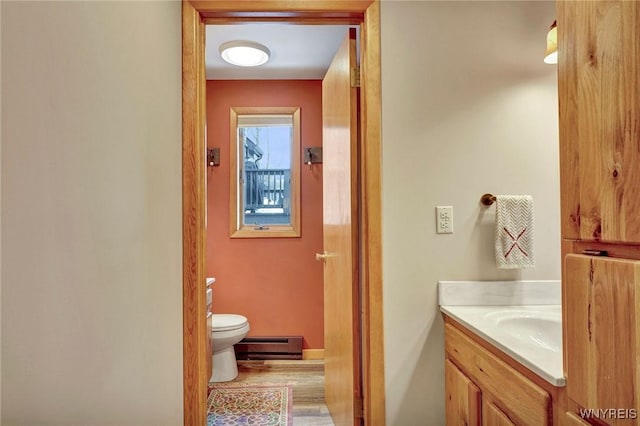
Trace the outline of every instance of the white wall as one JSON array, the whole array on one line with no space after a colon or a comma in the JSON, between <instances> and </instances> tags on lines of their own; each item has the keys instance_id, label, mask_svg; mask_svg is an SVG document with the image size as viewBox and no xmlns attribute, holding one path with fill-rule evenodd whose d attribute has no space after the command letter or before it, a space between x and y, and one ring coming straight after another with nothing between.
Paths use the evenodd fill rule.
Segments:
<instances>
[{"instance_id":1,"label":"white wall","mask_svg":"<svg viewBox=\"0 0 640 426\"><path fill-rule=\"evenodd\" d=\"M556 14L553 2L475 2L384 1L381 10L382 29L383 226L386 392L388 425L444 425L443 321L437 307L437 281L468 279L560 279L558 137L556 67L542 63L546 33ZM532 194L535 204L536 248L537 268L521 272L501 272L496 269L493 254L494 207L485 210L479 204L480 196L486 192L497 194ZM435 235L435 209L437 205L453 205L454 231L452 235Z\"/></svg>"},{"instance_id":2,"label":"white wall","mask_svg":"<svg viewBox=\"0 0 640 426\"><path fill-rule=\"evenodd\" d=\"M1 7L2 51L2 134L1 169L2 241L1 298L2 424L176 425L182 422L180 190L180 7L178 3L2 2ZM442 321L436 307L436 282L440 279L559 278L559 250L557 146L557 104L555 70L541 62L545 33L555 13L552 2L382 2L384 259L387 404L388 425L444 425L443 356ZM520 273L496 271L492 257L493 210L481 210L477 201L483 192L532 194L536 202L537 269ZM454 205L454 235L435 235L435 205Z\"/></svg>"},{"instance_id":3,"label":"white wall","mask_svg":"<svg viewBox=\"0 0 640 426\"><path fill-rule=\"evenodd\" d=\"M2 425L182 425L181 218L181 10L179 2L2 2L2 227Z\"/></svg>"}]
</instances>

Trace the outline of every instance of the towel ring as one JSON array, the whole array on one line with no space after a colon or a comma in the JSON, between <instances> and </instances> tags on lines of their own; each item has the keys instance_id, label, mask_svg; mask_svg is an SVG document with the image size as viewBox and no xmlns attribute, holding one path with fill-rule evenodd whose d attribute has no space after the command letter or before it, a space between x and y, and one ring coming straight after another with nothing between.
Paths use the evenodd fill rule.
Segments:
<instances>
[{"instance_id":1,"label":"towel ring","mask_svg":"<svg viewBox=\"0 0 640 426\"><path fill-rule=\"evenodd\" d=\"M487 206L487 207L492 205L496 200L496 196L492 195L494 194L487 193L482 195L480 201L482 205Z\"/></svg>"}]
</instances>

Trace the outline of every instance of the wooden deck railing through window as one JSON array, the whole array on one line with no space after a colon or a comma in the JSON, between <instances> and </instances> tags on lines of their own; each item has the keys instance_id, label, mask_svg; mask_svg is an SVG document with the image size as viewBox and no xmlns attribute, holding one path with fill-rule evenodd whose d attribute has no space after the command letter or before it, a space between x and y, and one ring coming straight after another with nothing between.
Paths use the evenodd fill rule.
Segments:
<instances>
[{"instance_id":1,"label":"wooden deck railing through window","mask_svg":"<svg viewBox=\"0 0 640 426\"><path fill-rule=\"evenodd\" d=\"M290 169L260 169L258 170L245 170L245 201L244 205L245 211L255 212L259 209L283 209L283 214L289 214L290 192Z\"/></svg>"}]
</instances>

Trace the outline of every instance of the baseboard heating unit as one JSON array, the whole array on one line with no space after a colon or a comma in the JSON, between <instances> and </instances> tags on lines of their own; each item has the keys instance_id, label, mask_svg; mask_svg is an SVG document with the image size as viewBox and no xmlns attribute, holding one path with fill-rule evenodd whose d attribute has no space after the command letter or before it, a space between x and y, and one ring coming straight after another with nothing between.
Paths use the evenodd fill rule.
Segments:
<instances>
[{"instance_id":1,"label":"baseboard heating unit","mask_svg":"<svg viewBox=\"0 0 640 426\"><path fill-rule=\"evenodd\" d=\"M289 359L302 359L302 346L303 336L284 336L282 337L247 337L234 346L236 354L236 359L243 360Z\"/></svg>"}]
</instances>

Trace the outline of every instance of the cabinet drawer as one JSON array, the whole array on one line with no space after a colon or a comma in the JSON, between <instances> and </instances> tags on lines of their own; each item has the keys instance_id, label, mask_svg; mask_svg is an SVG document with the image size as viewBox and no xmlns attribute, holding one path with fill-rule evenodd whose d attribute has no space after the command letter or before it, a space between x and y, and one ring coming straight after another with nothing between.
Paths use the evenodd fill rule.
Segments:
<instances>
[{"instance_id":1,"label":"cabinet drawer","mask_svg":"<svg viewBox=\"0 0 640 426\"><path fill-rule=\"evenodd\" d=\"M506 414L511 422L517 424L542 426L548 425L551 414L551 399L548 393L504 362L474 342L450 324L445 324L445 348L449 357L455 361L481 390L484 399L484 394L489 394L500 410Z\"/></svg>"}]
</instances>

